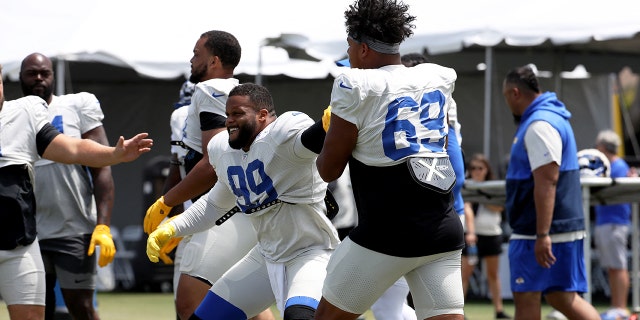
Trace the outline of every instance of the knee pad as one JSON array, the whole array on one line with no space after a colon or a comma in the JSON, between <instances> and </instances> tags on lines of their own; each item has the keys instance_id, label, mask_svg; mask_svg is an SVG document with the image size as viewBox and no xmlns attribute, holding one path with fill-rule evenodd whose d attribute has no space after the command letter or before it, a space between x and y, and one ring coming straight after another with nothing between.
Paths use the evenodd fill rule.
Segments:
<instances>
[{"instance_id":1,"label":"knee pad","mask_svg":"<svg viewBox=\"0 0 640 320\"><path fill-rule=\"evenodd\" d=\"M194 313L189 319L192 320L246 320L247 318L246 314L240 309L211 291L209 291Z\"/></svg>"},{"instance_id":2,"label":"knee pad","mask_svg":"<svg viewBox=\"0 0 640 320\"><path fill-rule=\"evenodd\" d=\"M297 305L292 305L285 308L283 320L313 320L315 313L315 309L309 306L296 304Z\"/></svg>"}]
</instances>

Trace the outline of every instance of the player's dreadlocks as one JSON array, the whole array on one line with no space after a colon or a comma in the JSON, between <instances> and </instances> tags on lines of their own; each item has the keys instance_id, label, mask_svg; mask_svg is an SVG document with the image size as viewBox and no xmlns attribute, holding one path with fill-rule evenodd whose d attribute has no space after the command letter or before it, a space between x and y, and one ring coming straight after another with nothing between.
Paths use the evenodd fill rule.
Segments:
<instances>
[{"instance_id":1,"label":"player's dreadlocks","mask_svg":"<svg viewBox=\"0 0 640 320\"><path fill-rule=\"evenodd\" d=\"M407 13L409 6L398 0L356 0L345 13L347 34L358 41L363 35L388 44L399 44L414 33L412 30L415 26L411 23L417 18Z\"/></svg>"}]
</instances>

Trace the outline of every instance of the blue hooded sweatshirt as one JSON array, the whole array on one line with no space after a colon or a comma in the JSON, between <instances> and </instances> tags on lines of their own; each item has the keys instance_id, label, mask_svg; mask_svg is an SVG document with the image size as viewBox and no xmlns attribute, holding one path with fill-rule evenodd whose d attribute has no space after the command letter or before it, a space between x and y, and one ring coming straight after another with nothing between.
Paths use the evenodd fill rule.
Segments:
<instances>
[{"instance_id":1,"label":"blue hooded sweatshirt","mask_svg":"<svg viewBox=\"0 0 640 320\"><path fill-rule=\"evenodd\" d=\"M584 221L577 149L573 131L569 121L571 114L562 102L558 100L555 93L545 92L535 99L522 115L521 122L516 131L512 147L506 178L506 208L510 224L514 234L527 235L536 235L536 213L534 201L534 183L524 139L528 126L535 121L546 121L559 132L562 142L562 158L556 190L555 203L551 227L548 233L552 234L584 230Z\"/></svg>"}]
</instances>

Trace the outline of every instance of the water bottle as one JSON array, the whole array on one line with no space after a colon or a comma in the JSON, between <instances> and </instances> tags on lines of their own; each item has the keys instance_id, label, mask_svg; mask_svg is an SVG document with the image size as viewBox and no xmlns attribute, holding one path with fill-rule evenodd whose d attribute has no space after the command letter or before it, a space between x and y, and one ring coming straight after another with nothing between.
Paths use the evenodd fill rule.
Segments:
<instances>
[{"instance_id":1,"label":"water bottle","mask_svg":"<svg viewBox=\"0 0 640 320\"><path fill-rule=\"evenodd\" d=\"M467 258L468 264L473 266L477 264L479 260L478 257L478 250L476 245L474 244L467 246Z\"/></svg>"}]
</instances>

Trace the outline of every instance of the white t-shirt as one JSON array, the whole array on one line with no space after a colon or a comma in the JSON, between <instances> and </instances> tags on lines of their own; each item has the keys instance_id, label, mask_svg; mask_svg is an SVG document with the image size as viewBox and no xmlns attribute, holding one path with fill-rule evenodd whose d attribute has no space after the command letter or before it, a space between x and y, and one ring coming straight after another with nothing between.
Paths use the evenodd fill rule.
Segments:
<instances>
[{"instance_id":1,"label":"white t-shirt","mask_svg":"<svg viewBox=\"0 0 640 320\"><path fill-rule=\"evenodd\" d=\"M559 165L561 164L562 154L562 140L557 130L546 121L535 121L529 125L525 134L525 144L532 172L539 167L554 161Z\"/></svg>"},{"instance_id":2,"label":"white t-shirt","mask_svg":"<svg viewBox=\"0 0 640 320\"><path fill-rule=\"evenodd\" d=\"M497 236L502 234L501 223L502 219L500 211L493 211L488 208L482 204L478 204L477 211L475 214L474 219L475 232L477 235L488 236Z\"/></svg>"}]
</instances>

